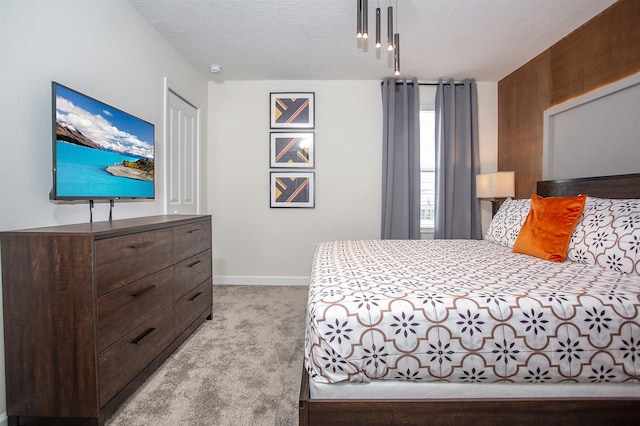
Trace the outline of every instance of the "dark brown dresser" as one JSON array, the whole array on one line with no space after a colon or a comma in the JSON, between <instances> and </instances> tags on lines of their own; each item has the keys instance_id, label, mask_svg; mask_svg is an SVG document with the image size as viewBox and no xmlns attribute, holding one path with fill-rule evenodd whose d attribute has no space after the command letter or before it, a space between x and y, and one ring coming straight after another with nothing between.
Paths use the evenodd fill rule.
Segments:
<instances>
[{"instance_id":1,"label":"dark brown dresser","mask_svg":"<svg viewBox=\"0 0 640 426\"><path fill-rule=\"evenodd\" d=\"M10 425L35 424L74 424L101 425L118 407L204 320L212 316L212 245L210 216L169 215L4 232L0 235L1 243L7 397L7 411Z\"/></svg>"}]
</instances>

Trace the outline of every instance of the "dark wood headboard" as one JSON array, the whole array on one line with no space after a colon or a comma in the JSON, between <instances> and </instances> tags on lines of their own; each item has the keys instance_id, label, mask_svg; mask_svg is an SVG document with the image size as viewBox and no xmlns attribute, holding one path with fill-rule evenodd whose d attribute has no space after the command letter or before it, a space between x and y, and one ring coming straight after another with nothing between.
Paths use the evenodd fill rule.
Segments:
<instances>
[{"instance_id":1,"label":"dark wood headboard","mask_svg":"<svg viewBox=\"0 0 640 426\"><path fill-rule=\"evenodd\" d=\"M557 180L537 181L537 194L545 197L552 196L573 196L581 194L585 194L593 197L606 198L640 198L640 173L636 174L631 174L582 178Z\"/></svg>"}]
</instances>

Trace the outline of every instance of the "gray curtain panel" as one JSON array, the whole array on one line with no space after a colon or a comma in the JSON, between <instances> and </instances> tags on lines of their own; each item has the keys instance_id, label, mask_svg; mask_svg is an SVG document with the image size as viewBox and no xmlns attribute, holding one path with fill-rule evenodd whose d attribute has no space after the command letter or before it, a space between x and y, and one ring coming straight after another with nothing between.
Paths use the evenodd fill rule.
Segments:
<instances>
[{"instance_id":1,"label":"gray curtain panel","mask_svg":"<svg viewBox=\"0 0 640 426\"><path fill-rule=\"evenodd\" d=\"M481 239L480 201L476 198L475 185L475 178L479 171L478 115L477 110L477 87L474 79L467 79L460 82L440 80L437 87L435 109L436 153L436 181L434 237L438 239Z\"/></svg>"},{"instance_id":2,"label":"gray curtain panel","mask_svg":"<svg viewBox=\"0 0 640 426\"><path fill-rule=\"evenodd\" d=\"M381 239L420 239L420 158L419 85L416 78L399 80L388 77L382 81L383 125L382 212Z\"/></svg>"}]
</instances>

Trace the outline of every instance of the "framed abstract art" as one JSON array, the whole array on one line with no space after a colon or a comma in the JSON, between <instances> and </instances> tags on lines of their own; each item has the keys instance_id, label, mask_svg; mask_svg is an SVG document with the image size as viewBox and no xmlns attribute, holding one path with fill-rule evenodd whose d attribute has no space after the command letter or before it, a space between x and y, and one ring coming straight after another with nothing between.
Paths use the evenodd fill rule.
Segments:
<instances>
[{"instance_id":1,"label":"framed abstract art","mask_svg":"<svg viewBox=\"0 0 640 426\"><path fill-rule=\"evenodd\" d=\"M314 172L271 172L270 187L271 196L270 199L270 207L275 208L281 207L284 208L315 208L315 176Z\"/></svg>"},{"instance_id":2,"label":"framed abstract art","mask_svg":"<svg viewBox=\"0 0 640 426\"><path fill-rule=\"evenodd\" d=\"M270 127L273 129L312 129L315 125L315 94L312 92L272 92L270 95Z\"/></svg>"},{"instance_id":3,"label":"framed abstract art","mask_svg":"<svg viewBox=\"0 0 640 426\"><path fill-rule=\"evenodd\" d=\"M270 135L270 167L275 168L314 168L314 132L308 132L295 133L291 132L272 132Z\"/></svg>"}]
</instances>

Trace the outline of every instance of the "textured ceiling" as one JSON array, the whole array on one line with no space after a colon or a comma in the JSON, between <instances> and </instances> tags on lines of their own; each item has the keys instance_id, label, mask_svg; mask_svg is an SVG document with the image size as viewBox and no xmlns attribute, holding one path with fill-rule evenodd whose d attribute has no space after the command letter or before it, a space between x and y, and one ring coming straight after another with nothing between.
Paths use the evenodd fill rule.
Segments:
<instances>
[{"instance_id":1,"label":"textured ceiling","mask_svg":"<svg viewBox=\"0 0 640 426\"><path fill-rule=\"evenodd\" d=\"M373 37L375 30L375 9L380 3L384 28L389 1L369 0L369 32L372 36L365 42L356 40L356 0L128 0L147 21L209 80L378 80L393 73L392 55L386 51L376 52ZM498 81L546 49L615 2L609 0L392 0L400 39L402 76L414 76L421 80L436 80L442 77L463 78L472 77L479 81ZM209 73L209 64L219 64L223 71L217 75ZM383 28L383 42L387 33Z\"/></svg>"}]
</instances>

